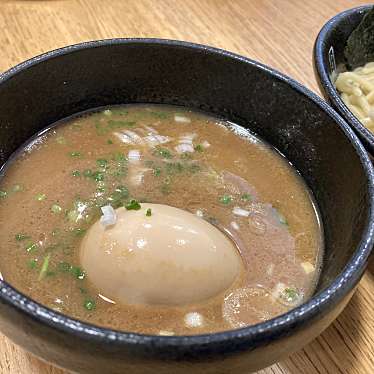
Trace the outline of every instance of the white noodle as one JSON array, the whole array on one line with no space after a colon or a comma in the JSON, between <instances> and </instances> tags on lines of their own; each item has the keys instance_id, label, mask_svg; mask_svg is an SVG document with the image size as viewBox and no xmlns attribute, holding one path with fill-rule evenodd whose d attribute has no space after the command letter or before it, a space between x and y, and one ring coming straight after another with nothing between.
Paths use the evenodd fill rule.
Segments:
<instances>
[{"instance_id":1,"label":"white noodle","mask_svg":"<svg viewBox=\"0 0 374 374\"><path fill-rule=\"evenodd\" d=\"M176 115L174 116L175 122L182 123L190 123L191 121L191 119L187 117L179 115Z\"/></svg>"},{"instance_id":2,"label":"white noodle","mask_svg":"<svg viewBox=\"0 0 374 374\"><path fill-rule=\"evenodd\" d=\"M234 213L232 214L243 217L248 217L250 214L251 213L247 210L243 209L239 207L234 207L232 212Z\"/></svg>"},{"instance_id":3,"label":"white noodle","mask_svg":"<svg viewBox=\"0 0 374 374\"><path fill-rule=\"evenodd\" d=\"M230 223L230 226L234 229L238 231L239 229L240 231L240 228L237 222L234 221Z\"/></svg>"},{"instance_id":4,"label":"white noodle","mask_svg":"<svg viewBox=\"0 0 374 374\"><path fill-rule=\"evenodd\" d=\"M200 313L194 312L189 312L191 313L187 313L184 318L184 321L187 327L191 327L194 328L199 327L203 325L203 317Z\"/></svg>"},{"instance_id":5,"label":"white noodle","mask_svg":"<svg viewBox=\"0 0 374 374\"><path fill-rule=\"evenodd\" d=\"M179 154L189 152L187 153L191 153L194 152L194 148L192 144L183 143L176 145L175 149Z\"/></svg>"},{"instance_id":6,"label":"white noodle","mask_svg":"<svg viewBox=\"0 0 374 374\"><path fill-rule=\"evenodd\" d=\"M340 73L337 78L336 83L336 88L340 91L343 101L353 114L366 127L371 131L374 131L374 74L373 63L371 62L362 67L357 68L353 71Z\"/></svg>"}]
</instances>

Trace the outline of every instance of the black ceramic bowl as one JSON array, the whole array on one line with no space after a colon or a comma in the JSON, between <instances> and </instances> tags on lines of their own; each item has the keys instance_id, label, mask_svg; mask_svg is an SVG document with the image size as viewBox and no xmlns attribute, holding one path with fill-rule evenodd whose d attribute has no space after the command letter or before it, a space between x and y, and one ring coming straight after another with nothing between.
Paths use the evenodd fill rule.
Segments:
<instances>
[{"instance_id":1,"label":"black ceramic bowl","mask_svg":"<svg viewBox=\"0 0 374 374\"><path fill-rule=\"evenodd\" d=\"M315 73L321 89L325 97L340 114L345 118L348 123L354 130L370 154L374 157L374 134L369 131L352 113L344 103L334 85L337 74L347 70L347 63L344 54L344 50L348 38L354 29L357 27L364 16L374 5L363 6L347 10L335 16L326 23L321 30L316 40L314 47L314 63Z\"/></svg>"},{"instance_id":2,"label":"black ceramic bowl","mask_svg":"<svg viewBox=\"0 0 374 374\"><path fill-rule=\"evenodd\" d=\"M4 163L17 148L31 136L44 127L71 114L104 105L137 102L178 104L218 114L249 128L283 153L299 171L312 191L318 203L324 225L326 250L321 277L315 296L304 304L287 313L267 322L241 329L208 335L171 337L152 336L115 331L80 322L53 311L24 296L4 281L0 281L0 330L18 344L48 361L74 371L92 373L246 373L266 366L299 349L323 331L345 307L366 267L373 244L373 168L365 151L351 129L325 102L296 82L254 61L217 49L183 42L146 39L118 39L86 43L57 50L32 59L15 67L0 77L0 163Z\"/></svg>"}]
</instances>

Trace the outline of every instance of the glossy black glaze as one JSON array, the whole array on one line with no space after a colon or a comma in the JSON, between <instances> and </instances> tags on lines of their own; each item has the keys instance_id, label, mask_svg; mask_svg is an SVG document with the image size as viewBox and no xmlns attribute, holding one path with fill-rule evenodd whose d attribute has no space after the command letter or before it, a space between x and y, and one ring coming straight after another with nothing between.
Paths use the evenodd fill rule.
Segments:
<instances>
[{"instance_id":1,"label":"glossy black glaze","mask_svg":"<svg viewBox=\"0 0 374 374\"><path fill-rule=\"evenodd\" d=\"M82 323L52 311L23 296L5 282L0 282L0 329L17 343L46 360L79 372L97 373L246 373L270 364L287 354L299 349L329 325L349 300L357 283L366 267L373 244L373 169L369 159L358 139L342 119L321 99L294 81L256 62L218 49L181 42L144 39L116 40L86 43L54 51L21 64L0 77L0 163L5 162L12 152L34 133L61 118L97 106L134 102L148 102L184 105L216 113L249 128L281 151L298 169L313 192L319 205L325 229L326 252L320 284L317 293L311 300L288 313L270 321L243 329L214 334L189 337L159 337L117 332Z\"/></svg>"},{"instance_id":2,"label":"glossy black glaze","mask_svg":"<svg viewBox=\"0 0 374 374\"><path fill-rule=\"evenodd\" d=\"M328 21L321 30L316 40L314 47L314 63L315 73L321 89L326 98L338 112L342 115L357 134L364 145L373 157L374 155L374 135L365 127L361 123L351 112L346 106L342 100L334 85L334 81L337 73L347 70L344 49L348 38L352 32L358 25L364 16L373 5L354 8L343 12L337 15Z\"/></svg>"}]
</instances>

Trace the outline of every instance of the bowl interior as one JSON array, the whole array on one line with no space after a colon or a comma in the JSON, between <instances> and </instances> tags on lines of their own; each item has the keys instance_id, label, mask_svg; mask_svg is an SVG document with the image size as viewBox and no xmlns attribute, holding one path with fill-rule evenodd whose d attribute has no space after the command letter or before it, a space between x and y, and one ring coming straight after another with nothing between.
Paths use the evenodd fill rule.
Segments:
<instances>
[{"instance_id":1,"label":"bowl interior","mask_svg":"<svg viewBox=\"0 0 374 374\"><path fill-rule=\"evenodd\" d=\"M374 135L354 116L341 99L339 94L335 87L335 81L339 73L349 70L344 51L348 39L352 32L360 23L364 16L373 6L363 6L348 10L339 14L326 23L319 34L316 41L314 49L314 60L317 78L319 81L321 88L328 100L332 103L333 107L339 111L352 127L372 156L374 154Z\"/></svg>"},{"instance_id":2,"label":"bowl interior","mask_svg":"<svg viewBox=\"0 0 374 374\"><path fill-rule=\"evenodd\" d=\"M54 53L53 57L32 61L17 67L2 77L0 81L0 164L4 163L16 148L38 131L57 120L78 112L104 105L138 102L178 104L204 110L221 115L252 130L283 153L302 175L317 200L324 226L326 252L318 292L329 285L342 270L360 244L367 227L371 206L370 186L366 170L362 165L362 157L346 135L348 131L337 125L340 120L324 103L311 100L299 85L253 62L221 51L174 42L118 40L109 42L99 42L78 47L71 47Z\"/></svg>"}]
</instances>

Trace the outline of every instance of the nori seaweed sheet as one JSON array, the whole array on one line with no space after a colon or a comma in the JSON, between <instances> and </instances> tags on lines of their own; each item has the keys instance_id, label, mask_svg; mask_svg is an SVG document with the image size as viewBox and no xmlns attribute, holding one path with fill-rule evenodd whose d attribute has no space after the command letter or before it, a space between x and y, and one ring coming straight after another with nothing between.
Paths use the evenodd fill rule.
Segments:
<instances>
[{"instance_id":1,"label":"nori seaweed sheet","mask_svg":"<svg viewBox=\"0 0 374 374\"><path fill-rule=\"evenodd\" d=\"M349 68L352 69L362 66L369 62L374 62L374 5L364 17L358 26L351 34L348 39L344 52L347 62Z\"/></svg>"}]
</instances>

